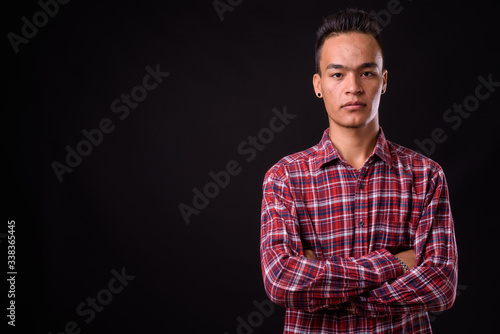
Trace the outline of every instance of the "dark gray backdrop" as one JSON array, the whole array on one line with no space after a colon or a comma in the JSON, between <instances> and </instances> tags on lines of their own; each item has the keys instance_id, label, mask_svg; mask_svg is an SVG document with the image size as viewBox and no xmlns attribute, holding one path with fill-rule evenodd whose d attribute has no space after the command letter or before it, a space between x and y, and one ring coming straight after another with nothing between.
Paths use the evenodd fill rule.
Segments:
<instances>
[{"instance_id":1,"label":"dark gray backdrop","mask_svg":"<svg viewBox=\"0 0 500 334\"><path fill-rule=\"evenodd\" d=\"M460 257L459 294L452 309L430 317L436 333L490 332L496 316L488 301L499 298L495 277L498 187L497 164L500 82L498 42L498 7L486 1L439 3L421 0L341 1L264 1L260 0L150 1L40 1L3 4L5 96L2 112L3 213L0 241L6 268L8 221L15 220L16 271L15 298L5 297L4 311L13 298L16 304L16 328L2 323L13 333L29 328L32 333L281 333L285 309L268 305L261 278L259 252L261 185L265 172L283 156L316 145L328 124L322 101L315 97L312 87L315 31L324 16L341 8L354 7L376 12L382 23L390 81L380 107L381 124L389 140L423 152L442 165L448 178ZM179 206L191 213L186 221ZM270 130L270 122L279 126L279 131ZM278 113L284 120L272 122ZM7 295L10 285L0 293Z\"/></svg>"}]
</instances>

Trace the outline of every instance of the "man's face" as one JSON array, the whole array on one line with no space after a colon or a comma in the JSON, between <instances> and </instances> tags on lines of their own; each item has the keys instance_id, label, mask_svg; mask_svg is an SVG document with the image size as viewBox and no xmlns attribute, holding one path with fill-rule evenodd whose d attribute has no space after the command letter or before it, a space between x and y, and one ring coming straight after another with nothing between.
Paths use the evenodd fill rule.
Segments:
<instances>
[{"instance_id":1,"label":"man's face","mask_svg":"<svg viewBox=\"0 0 500 334\"><path fill-rule=\"evenodd\" d=\"M382 68L383 62L381 49L372 35L354 32L327 38L321 50L319 66L322 75L314 74L313 83L316 93L321 93L329 117L330 127L337 125L348 128L360 128L374 122L378 125L378 110L382 88L385 92L387 81L387 71Z\"/></svg>"}]
</instances>

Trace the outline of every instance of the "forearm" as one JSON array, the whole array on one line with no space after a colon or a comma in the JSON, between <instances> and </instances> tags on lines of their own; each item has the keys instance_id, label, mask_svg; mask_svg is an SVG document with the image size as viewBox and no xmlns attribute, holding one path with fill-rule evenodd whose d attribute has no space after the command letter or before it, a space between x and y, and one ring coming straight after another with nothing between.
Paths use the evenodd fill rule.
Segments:
<instances>
[{"instance_id":1,"label":"forearm","mask_svg":"<svg viewBox=\"0 0 500 334\"><path fill-rule=\"evenodd\" d=\"M312 225L307 216L302 216L300 224L298 219L294 200L290 194L285 181L269 179L264 185L264 195L262 208L261 243L261 252L262 270L266 292L272 301L282 306L289 308L302 309L309 312L335 307L347 301L349 297L358 295L379 286L383 283L402 274L403 269L397 259L386 250L382 249L372 252L360 258L346 258L336 257L324 258L320 261L308 259L304 256L301 231L306 226Z\"/></svg>"},{"instance_id":2,"label":"forearm","mask_svg":"<svg viewBox=\"0 0 500 334\"><path fill-rule=\"evenodd\" d=\"M334 308L350 299L349 297L356 296L375 288L388 281L402 274L403 270L398 261L387 250L378 250L358 259L333 257L323 261L310 260L303 256L282 255L278 258L270 256L269 261L263 260L263 272L266 291L273 302L288 308L302 309L309 312L313 312L321 309ZM265 260L271 252L262 256Z\"/></svg>"},{"instance_id":3,"label":"forearm","mask_svg":"<svg viewBox=\"0 0 500 334\"><path fill-rule=\"evenodd\" d=\"M350 311L360 315L369 316L377 316L381 314L397 314L445 310L451 307L454 301L456 292L458 271L457 267L458 258L452 218L437 214L425 217L417 226L415 239L416 261L416 266L405 274L363 294L350 299L347 307Z\"/></svg>"},{"instance_id":4,"label":"forearm","mask_svg":"<svg viewBox=\"0 0 500 334\"><path fill-rule=\"evenodd\" d=\"M316 306L324 306L328 304L328 309L333 310L341 309L357 315L377 317L381 315L390 314L418 313L428 311L441 311L451 307L455 295L457 276L455 256L453 247L449 247L450 251L450 260L437 267L423 265L415 268L415 253L413 249L397 253L393 256L407 261L402 267L409 267L410 271L392 280L379 284L369 278L365 281L377 285L372 289L358 294L358 290L347 290L339 291L350 297L346 300L341 300L337 303L330 301L315 300L312 304ZM363 263L365 267L377 270L374 266L370 265L372 261L364 257L358 260ZM313 251L308 249L303 252L308 259L317 259ZM374 254L369 254L368 258L374 259ZM366 285L358 288L363 290ZM431 260L426 264L432 264ZM350 284L344 284L345 288ZM353 258L354 262L359 261ZM330 261L325 261L328 265Z\"/></svg>"},{"instance_id":5,"label":"forearm","mask_svg":"<svg viewBox=\"0 0 500 334\"><path fill-rule=\"evenodd\" d=\"M386 283L359 296L351 298L346 306L350 311L360 315L369 316L378 316L382 314L400 314L413 312L440 311L450 308L454 301L456 292L458 255L455 237L453 220L450 207L447 185L442 171L438 171L429 186L425 201L419 221L411 225L410 230L416 255L416 266L404 275Z\"/></svg>"},{"instance_id":6,"label":"forearm","mask_svg":"<svg viewBox=\"0 0 500 334\"><path fill-rule=\"evenodd\" d=\"M384 314L401 314L408 313L425 312L429 311L433 312L445 310L451 307L455 298L457 279L457 273L456 266L451 265L439 268L425 267L415 267L406 274L391 282L387 282L377 288L358 296L352 297L345 306L347 310L358 315L375 317Z\"/></svg>"}]
</instances>

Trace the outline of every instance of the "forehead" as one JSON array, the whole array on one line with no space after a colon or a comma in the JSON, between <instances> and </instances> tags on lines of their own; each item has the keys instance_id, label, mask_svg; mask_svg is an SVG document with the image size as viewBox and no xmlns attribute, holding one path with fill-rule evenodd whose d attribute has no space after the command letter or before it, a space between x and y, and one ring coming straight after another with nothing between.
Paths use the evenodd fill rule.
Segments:
<instances>
[{"instance_id":1,"label":"forehead","mask_svg":"<svg viewBox=\"0 0 500 334\"><path fill-rule=\"evenodd\" d=\"M321 51L320 58L320 67L323 68L332 63L341 64L347 66L351 66L355 67L360 64L372 62L376 63L381 67L383 62L381 49L373 36L368 34L353 32L351 33L345 33L329 37L326 39Z\"/></svg>"}]
</instances>

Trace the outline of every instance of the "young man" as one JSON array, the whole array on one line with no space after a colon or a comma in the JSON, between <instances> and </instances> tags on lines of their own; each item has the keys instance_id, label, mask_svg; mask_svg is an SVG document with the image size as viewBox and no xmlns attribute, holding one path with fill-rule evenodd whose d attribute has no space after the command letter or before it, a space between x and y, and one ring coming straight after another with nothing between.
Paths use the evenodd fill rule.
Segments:
<instances>
[{"instance_id":1,"label":"young man","mask_svg":"<svg viewBox=\"0 0 500 334\"><path fill-rule=\"evenodd\" d=\"M318 31L316 47L317 72L312 79L316 96L323 99L329 120L329 126L319 144L307 150L285 157L269 170L264 179L261 234L261 258L265 289L272 301L287 308L284 333L432 333L427 311L441 311L451 307L455 298L457 279L457 252L447 186L443 171L437 163L413 151L386 140L378 121L379 98L387 89L387 72L384 68L380 26L374 17L361 10L345 10L327 18Z\"/></svg>"}]
</instances>

